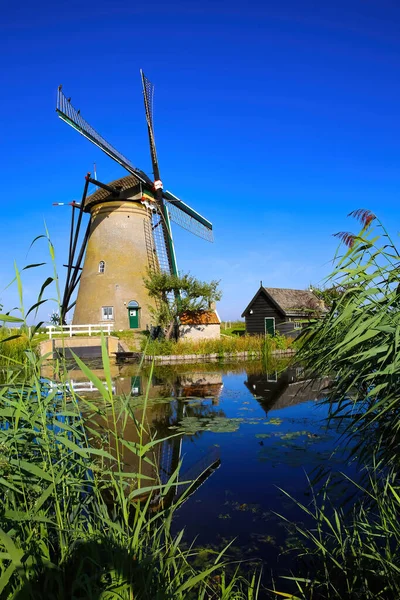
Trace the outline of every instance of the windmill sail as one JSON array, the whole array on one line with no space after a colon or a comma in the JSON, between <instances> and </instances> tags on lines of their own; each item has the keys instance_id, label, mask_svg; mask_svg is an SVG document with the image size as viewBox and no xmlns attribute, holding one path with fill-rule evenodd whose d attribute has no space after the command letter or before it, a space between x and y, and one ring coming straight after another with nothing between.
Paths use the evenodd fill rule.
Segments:
<instances>
[{"instance_id":1,"label":"windmill sail","mask_svg":"<svg viewBox=\"0 0 400 600\"><path fill-rule=\"evenodd\" d=\"M177 274L178 272L172 235L171 222L172 221L194 234L209 241L213 241L212 224L201 215L169 191L163 191L160 175L154 135L153 108L154 87L141 70L145 111L149 138L150 150L154 178L154 182L141 170L134 166L132 162L108 142L81 116L80 111L75 109L71 103L71 99L66 97L62 90L62 85L58 88L56 109L58 116L99 148L140 181L143 186L143 194L148 193L153 200L152 213L152 227L148 234L153 236L153 245L156 251L157 259L157 265L160 270Z\"/></svg>"},{"instance_id":2,"label":"windmill sail","mask_svg":"<svg viewBox=\"0 0 400 600\"><path fill-rule=\"evenodd\" d=\"M153 241L156 252L157 260L157 270L160 270L162 272L170 273L171 269L162 225L162 215L157 211L152 213L152 229Z\"/></svg>"},{"instance_id":3,"label":"windmill sail","mask_svg":"<svg viewBox=\"0 0 400 600\"><path fill-rule=\"evenodd\" d=\"M144 99L146 119L148 127L151 157L154 171L154 175L155 179L159 179L158 162L154 135L153 120L153 108L154 90L154 86L145 76L142 70L141 71L142 82Z\"/></svg>"},{"instance_id":4,"label":"windmill sail","mask_svg":"<svg viewBox=\"0 0 400 600\"><path fill-rule=\"evenodd\" d=\"M166 204L170 219L174 222L197 236L210 242L213 242L213 236L212 223L203 217L197 212L170 192L166 191L164 194L164 199L168 201Z\"/></svg>"},{"instance_id":5,"label":"windmill sail","mask_svg":"<svg viewBox=\"0 0 400 600\"><path fill-rule=\"evenodd\" d=\"M88 139L128 171L136 176L143 183L152 183L144 172L137 168L123 155L110 144L80 115L80 111L76 110L72 105L69 99L63 94L61 85L58 89L56 111L61 119L75 129L82 135Z\"/></svg>"},{"instance_id":6,"label":"windmill sail","mask_svg":"<svg viewBox=\"0 0 400 600\"><path fill-rule=\"evenodd\" d=\"M162 233L164 241L162 247L165 251L168 262L168 271L177 276L178 271L169 215L163 196L162 184L161 180L155 143L153 124L153 108L154 86L145 76L141 69L144 102L152 164L153 169L155 196L160 218L157 227ZM157 241L155 238L155 244L157 249ZM161 244L161 240L159 240L158 244ZM153 231L157 231L154 227Z\"/></svg>"}]
</instances>

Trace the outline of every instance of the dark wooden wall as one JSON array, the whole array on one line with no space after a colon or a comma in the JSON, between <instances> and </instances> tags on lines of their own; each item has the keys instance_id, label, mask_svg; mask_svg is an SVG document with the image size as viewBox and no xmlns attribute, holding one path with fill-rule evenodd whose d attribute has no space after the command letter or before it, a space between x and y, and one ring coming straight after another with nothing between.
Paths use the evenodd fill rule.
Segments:
<instances>
[{"instance_id":1,"label":"dark wooden wall","mask_svg":"<svg viewBox=\"0 0 400 600\"><path fill-rule=\"evenodd\" d=\"M279 326L285 322L285 319L282 315L262 292L250 307L245 316L246 330L248 334L260 334L264 335L265 331L265 324L264 317L275 317L275 326L277 330L279 330ZM249 313L250 308L253 312L253 314Z\"/></svg>"},{"instance_id":2,"label":"dark wooden wall","mask_svg":"<svg viewBox=\"0 0 400 600\"><path fill-rule=\"evenodd\" d=\"M296 338L299 334L302 331L298 329L294 329L294 323L289 321L284 321L286 322L281 322L277 327L276 325L276 330L281 334L287 337L289 337Z\"/></svg>"}]
</instances>

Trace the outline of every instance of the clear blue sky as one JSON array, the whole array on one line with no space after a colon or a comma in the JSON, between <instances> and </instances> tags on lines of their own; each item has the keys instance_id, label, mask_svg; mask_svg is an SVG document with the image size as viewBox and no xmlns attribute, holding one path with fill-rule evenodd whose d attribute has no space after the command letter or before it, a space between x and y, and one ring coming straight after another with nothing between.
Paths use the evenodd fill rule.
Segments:
<instances>
[{"instance_id":1,"label":"clear blue sky","mask_svg":"<svg viewBox=\"0 0 400 600\"><path fill-rule=\"evenodd\" d=\"M0 18L0 73L2 88L0 97L1 175L0 299L9 309L17 303L15 291L2 289L12 279L14 258L20 266L43 259L45 247L39 243L26 256L31 240L42 232L45 220L56 248L58 264L62 275L68 245L69 209L53 208L52 203L80 199L85 174L96 161L100 180L106 181L124 175L124 171L55 116L56 89L59 83L86 119L141 169L151 172L139 76L140 67L156 85L155 106L156 139L164 185L214 222L215 244L210 244L174 228L179 268L203 279L220 278L224 296L219 309L223 319L237 318L262 281L267 286L304 288L326 276L336 244L332 232L356 227L345 219L348 212L359 207L373 209L396 233L399 221L400 143L400 6L395 0L269 1L138 2L115 0L52 2L6 2ZM24 274L26 305L33 303L50 266ZM50 307L40 311L45 319L50 312Z\"/></svg>"}]
</instances>

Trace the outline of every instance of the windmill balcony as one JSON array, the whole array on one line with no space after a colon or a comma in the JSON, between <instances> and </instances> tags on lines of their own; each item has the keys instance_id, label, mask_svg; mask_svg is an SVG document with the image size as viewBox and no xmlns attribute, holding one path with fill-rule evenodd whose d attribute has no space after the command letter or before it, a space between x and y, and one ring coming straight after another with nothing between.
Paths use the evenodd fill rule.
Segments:
<instances>
[{"instance_id":1,"label":"windmill balcony","mask_svg":"<svg viewBox=\"0 0 400 600\"><path fill-rule=\"evenodd\" d=\"M49 339L51 339L56 336L71 337L75 335L97 335L102 333L110 337L112 331L114 331L114 321L108 321L100 324L84 324L74 325L74 324L59 326L47 326L46 328Z\"/></svg>"}]
</instances>

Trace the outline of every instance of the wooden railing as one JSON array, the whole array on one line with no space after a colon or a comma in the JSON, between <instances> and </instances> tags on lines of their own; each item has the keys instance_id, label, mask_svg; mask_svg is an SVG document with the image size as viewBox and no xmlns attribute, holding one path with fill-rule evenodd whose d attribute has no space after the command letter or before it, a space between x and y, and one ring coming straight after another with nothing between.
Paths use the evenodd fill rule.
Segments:
<instances>
[{"instance_id":1,"label":"wooden railing","mask_svg":"<svg viewBox=\"0 0 400 600\"><path fill-rule=\"evenodd\" d=\"M81 334L87 334L90 336L93 334L101 333L102 332L109 336L114 328L114 323L102 323L100 324L68 325L58 326L51 325L46 327L47 332L50 340L55 336L60 335L70 337Z\"/></svg>"},{"instance_id":2,"label":"wooden railing","mask_svg":"<svg viewBox=\"0 0 400 600\"><path fill-rule=\"evenodd\" d=\"M76 381L71 379L64 384L58 383L54 381L46 381L47 384L50 390L54 390L55 389L62 393L64 389L71 390L78 393L85 392L95 392L99 389L90 381ZM114 395L116 391L116 387L114 383L112 383L112 392ZM100 382L107 388L107 382L105 381Z\"/></svg>"}]
</instances>

